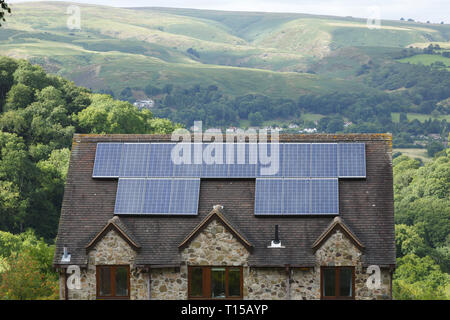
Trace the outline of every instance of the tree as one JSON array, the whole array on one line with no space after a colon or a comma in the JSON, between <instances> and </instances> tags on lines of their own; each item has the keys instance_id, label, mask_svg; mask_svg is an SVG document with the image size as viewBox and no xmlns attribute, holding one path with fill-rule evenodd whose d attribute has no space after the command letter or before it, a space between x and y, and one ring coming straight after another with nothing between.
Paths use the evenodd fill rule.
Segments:
<instances>
[{"instance_id":1,"label":"tree","mask_svg":"<svg viewBox=\"0 0 450 320\"><path fill-rule=\"evenodd\" d=\"M250 121L250 125L255 126L260 126L262 124L263 120L263 118L260 112L256 112L254 113L250 113L248 117L249 121Z\"/></svg>"},{"instance_id":2,"label":"tree","mask_svg":"<svg viewBox=\"0 0 450 320\"><path fill-rule=\"evenodd\" d=\"M432 157L437 153L444 149L444 148L443 144L437 141L431 141L427 146L427 154L431 157Z\"/></svg>"},{"instance_id":3,"label":"tree","mask_svg":"<svg viewBox=\"0 0 450 320\"><path fill-rule=\"evenodd\" d=\"M11 13L11 10L8 5L5 1L6 0L0 0L0 26L2 25L1 23L2 21L6 21L4 17L5 15L5 13Z\"/></svg>"},{"instance_id":4,"label":"tree","mask_svg":"<svg viewBox=\"0 0 450 320\"><path fill-rule=\"evenodd\" d=\"M58 279L57 275L52 268L52 261L54 253L54 245L47 245L43 239L38 239L35 235L33 231L29 231L16 235L6 232L0 232L0 258L3 262L0 271L0 300L20 300L43 299L58 299Z\"/></svg>"},{"instance_id":5,"label":"tree","mask_svg":"<svg viewBox=\"0 0 450 320\"><path fill-rule=\"evenodd\" d=\"M445 289L449 282L449 276L441 271L438 265L429 257L420 258L414 254L409 254L397 260L397 268L393 278L393 295L394 299L410 300L447 299Z\"/></svg>"},{"instance_id":6,"label":"tree","mask_svg":"<svg viewBox=\"0 0 450 320\"><path fill-rule=\"evenodd\" d=\"M34 101L34 90L26 85L21 83L12 86L7 95L6 100L5 106L5 110L13 110L22 109L26 107Z\"/></svg>"}]
</instances>

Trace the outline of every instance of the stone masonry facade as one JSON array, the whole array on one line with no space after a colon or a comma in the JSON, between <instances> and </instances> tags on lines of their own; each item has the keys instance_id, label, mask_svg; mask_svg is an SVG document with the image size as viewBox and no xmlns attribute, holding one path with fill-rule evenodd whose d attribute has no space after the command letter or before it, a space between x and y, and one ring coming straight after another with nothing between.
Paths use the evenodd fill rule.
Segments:
<instances>
[{"instance_id":1,"label":"stone masonry facade","mask_svg":"<svg viewBox=\"0 0 450 320\"><path fill-rule=\"evenodd\" d=\"M191 241L180 253L182 262L180 267L151 269L150 274L145 270L135 267L134 263L137 252L114 230L109 231L88 253L88 267L81 271L81 290L68 290L68 299L96 299L96 265L130 265L130 299L137 299L161 299L187 299L188 285L188 277L187 272L188 266L243 266L243 299L274 299L278 300L291 299L320 299L320 266L355 266L355 299L390 299L391 285L391 273L386 269L381 269L382 282L380 289L369 289L366 285L366 281L369 276L363 266L363 253L338 229L334 231L315 253L316 263L314 267L306 268L292 268L288 271L284 268L257 268L248 266L249 253L244 245L229 232L222 223L215 218L199 233ZM275 248L272 250L283 250L283 248Z\"/></svg>"}]
</instances>

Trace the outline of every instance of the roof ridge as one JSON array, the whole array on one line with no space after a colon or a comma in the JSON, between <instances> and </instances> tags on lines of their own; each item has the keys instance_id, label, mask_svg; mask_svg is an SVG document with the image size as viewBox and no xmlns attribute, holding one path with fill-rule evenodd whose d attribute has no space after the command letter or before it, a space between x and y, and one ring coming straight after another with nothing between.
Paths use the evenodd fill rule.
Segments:
<instances>
[{"instance_id":1,"label":"roof ridge","mask_svg":"<svg viewBox=\"0 0 450 320\"><path fill-rule=\"evenodd\" d=\"M350 228L343 220L340 216L336 216L324 231L316 240L313 244L312 248L315 252L321 244L327 239L336 228L338 228L342 229L349 239L362 251L365 247L361 241L360 241L356 235Z\"/></svg>"},{"instance_id":2,"label":"roof ridge","mask_svg":"<svg viewBox=\"0 0 450 320\"><path fill-rule=\"evenodd\" d=\"M141 246L135 236L131 233L123 222L118 216L114 216L114 217L108 220L107 224L103 227L101 231L95 235L93 239L86 245L86 249L89 250L102 238L112 229L115 229L124 240L128 243L135 249L139 249Z\"/></svg>"}]
</instances>

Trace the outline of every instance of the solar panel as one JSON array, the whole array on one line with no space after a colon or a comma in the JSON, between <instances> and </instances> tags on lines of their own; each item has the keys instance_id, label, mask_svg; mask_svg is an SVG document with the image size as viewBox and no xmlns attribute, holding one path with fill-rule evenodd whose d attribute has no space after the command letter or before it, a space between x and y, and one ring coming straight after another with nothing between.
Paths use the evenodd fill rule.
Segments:
<instances>
[{"instance_id":1,"label":"solar panel","mask_svg":"<svg viewBox=\"0 0 450 320\"><path fill-rule=\"evenodd\" d=\"M144 179L124 179L120 178L118 183L114 213L119 214L138 214L142 213L143 200L144 192L145 194L146 180Z\"/></svg>"},{"instance_id":2,"label":"solar panel","mask_svg":"<svg viewBox=\"0 0 450 320\"><path fill-rule=\"evenodd\" d=\"M365 143L339 143L338 148L339 178L358 178L366 177L366 170L365 147Z\"/></svg>"},{"instance_id":3,"label":"solar panel","mask_svg":"<svg viewBox=\"0 0 450 320\"><path fill-rule=\"evenodd\" d=\"M93 171L93 178L117 178L119 175L123 143L98 143L97 145Z\"/></svg>"},{"instance_id":4,"label":"solar panel","mask_svg":"<svg viewBox=\"0 0 450 320\"><path fill-rule=\"evenodd\" d=\"M255 215L274 214L283 214L283 201L280 200L283 199L283 180L279 179L256 179L255 194L255 198L254 211Z\"/></svg>"},{"instance_id":5,"label":"solar panel","mask_svg":"<svg viewBox=\"0 0 450 320\"><path fill-rule=\"evenodd\" d=\"M173 164L173 177L201 177L202 165L203 147L201 143L180 143L173 149L173 153L175 157L179 157L180 160Z\"/></svg>"},{"instance_id":6,"label":"solar panel","mask_svg":"<svg viewBox=\"0 0 450 320\"><path fill-rule=\"evenodd\" d=\"M143 209L142 213L147 214L168 214L169 212L170 201L171 185L171 179L147 179L146 184L146 188L145 192Z\"/></svg>"},{"instance_id":7,"label":"solar panel","mask_svg":"<svg viewBox=\"0 0 450 320\"><path fill-rule=\"evenodd\" d=\"M149 165L149 157L150 143L125 143L123 146L123 155L120 167L119 177L147 177L148 173Z\"/></svg>"},{"instance_id":8,"label":"solar panel","mask_svg":"<svg viewBox=\"0 0 450 320\"><path fill-rule=\"evenodd\" d=\"M337 166L337 143L312 143L311 146L311 177L338 177Z\"/></svg>"},{"instance_id":9,"label":"solar panel","mask_svg":"<svg viewBox=\"0 0 450 320\"><path fill-rule=\"evenodd\" d=\"M284 144L278 143L258 143L258 157L259 159L257 168L256 177L282 177L283 152Z\"/></svg>"},{"instance_id":10,"label":"solar panel","mask_svg":"<svg viewBox=\"0 0 450 320\"><path fill-rule=\"evenodd\" d=\"M311 193L310 186L311 188L310 179L283 179L283 214L307 214L311 213L310 208L310 199Z\"/></svg>"},{"instance_id":11,"label":"solar panel","mask_svg":"<svg viewBox=\"0 0 450 320\"><path fill-rule=\"evenodd\" d=\"M198 205L200 185L200 179L173 179L171 187L171 195L169 213L174 214L197 214L198 210Z\"/></svg>"},{"instance_id":12,"label":"solar panel","mask_svg":"<svg viewBox=\"0 0 450 320\"><path fill-rule=\"evenodd\" d=\"M203 160L201 176L211 178L217 177L219 178L223 177L227 177L227 167L225 163L225 145L222 143L210 143L208 144L203 144Z\"/></svg>"},{"instance_id":13,"label":"solar panel","mask_svg":"<svg viewBox=\"0 0 450 320\"><path fill-rule=\"evenodd\" d=\"M148 177L172 177L173 175L174 164L171 157L171 152L176 143L150 143L150 151L149 164Z\"/></svg>"},{"instance_id":14,"label":"solar panel","mask_svg":"<svg viewBox=\"0 0 450 320\"><path fill-rule=\"evenodd\" d=\"M255 177L257 168L258 156L258 145L254 143L235 143L231 144L228 144L226 150L226 158L227 176L236 178L239 177L246 178L250 178Z\"/></svg>"},{"instance_id":15,"label":"solar panel","mask_svg":"<svg viewBox=\"0 0 450 320\"><path fill-rule=\"evenodd\" d=\"M311 179L311 214L338 214L339 212L338 182L337 178L332 179Z\"/></svg>"},{"instance_id":16,"label":"solar panel","mask_svg":"<svg viewBox=\"0 0 450 320\"><path fill-rule=\"evenodd\" d=\"M285 143L283 149L283 170L282 172L284 177L310 177L311 173L311 144L305 143Z\"/></svg>"}]
</instances>

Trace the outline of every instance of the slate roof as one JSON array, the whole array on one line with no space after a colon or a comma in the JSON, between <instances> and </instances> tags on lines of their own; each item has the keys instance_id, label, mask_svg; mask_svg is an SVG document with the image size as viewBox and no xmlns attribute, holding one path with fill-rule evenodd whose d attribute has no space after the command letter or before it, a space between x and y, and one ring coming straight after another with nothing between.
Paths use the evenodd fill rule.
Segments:
<instances>
[{"instance_id":1,"label":"slate roof","mask_svg":"<svg viewBox=\"0 0 450 320\"><path fill-rule=\"evenodd\" d=\"M201 179L199 208L197 216L120 216L120 225L130 238L140 245L135 264L155 267L180 266L180 245L211 212L216 204L223 205L222 216L252 245L249 261L250 266L283 266L287 265L303 267L313 266L315 262L313 245L333 222L334 216L254 216L255 179ZM345 135L316 134L312 135L280 135L280 142L362 142L366 144L366 167L367 177L363 179L339 179L339 199L340 217L350 231L364 246L363 260L365 265L395 266L395 256L392 157L392 137L388 134L351 134ZM87 265L86 247L102 230L114 216L114 208L117 185L117 179L92 179L92 173L97 142L170 142L170 135L87 135L75 134L73 140L72 151L62 207L54 260L54 266L60 266L64 246L72 256L70 264ZM274 236L274 227L279 224L280 239L284 248L267 248Z\"/></svg>"}]
</instances>

